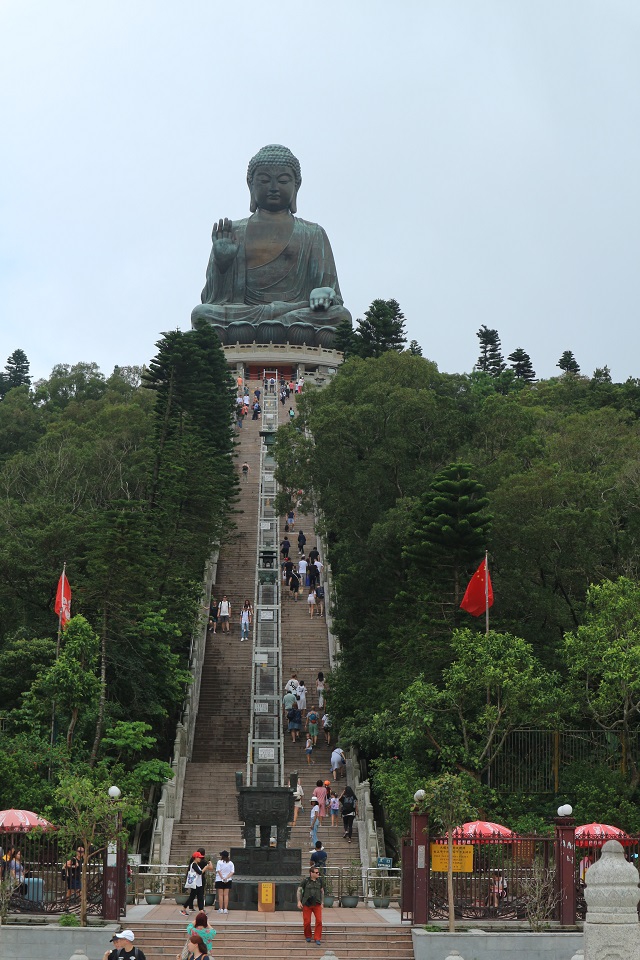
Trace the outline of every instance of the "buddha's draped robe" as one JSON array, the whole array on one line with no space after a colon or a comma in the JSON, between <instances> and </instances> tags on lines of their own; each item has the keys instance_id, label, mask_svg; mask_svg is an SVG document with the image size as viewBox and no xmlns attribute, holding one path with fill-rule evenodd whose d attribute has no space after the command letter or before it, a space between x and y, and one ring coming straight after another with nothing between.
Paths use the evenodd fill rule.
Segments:
<instances>
[{"instance_id":1,"label":"buddha's draped robe","mask_svg":"<svg viewBox=\"0 0 640 960\"><path fill-rule=\"evenodd\" d=\"M194 309L192 316L193 321L203 320L224 326L233 322L246 322L256 325L264 321L276 320L286 325L298 322L321 327L337 325L342 319L351 317L343 305L332 251L326 232L318 225L293 216L294 223L291 235L286 245L274 259L264 264L249 269L246 260L246 233L251 217L233 223L233 228L239 251L229 267L224 273L219 268L212 251L207 269L206 284L201 294L202 305ZM334 304L329 309L315 311L310 308L309 301L312 290L321 287L331 287L335 291Z\"/></svg>"}]
</instances>

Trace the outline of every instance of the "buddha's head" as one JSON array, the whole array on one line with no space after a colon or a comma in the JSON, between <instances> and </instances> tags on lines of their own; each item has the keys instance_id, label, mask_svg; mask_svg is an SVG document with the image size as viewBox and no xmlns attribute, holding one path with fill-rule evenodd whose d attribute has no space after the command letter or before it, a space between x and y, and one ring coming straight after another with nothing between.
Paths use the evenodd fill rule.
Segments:
<instances>
[{"instance_id":1,"label":"buddha's head","mask_svg":"<svg viewBox=\"0 0 640 960\"><path fill-rule=\"evenodd\" d=\"M250 209L253 214L260 208L273 212L288 209L295 215L297 208L297 193L301 183L300 163L288 148L278 144L271 144L263 147L249 162L247 173L247 181L251 194Z\"/></svg>"}]
</instances>

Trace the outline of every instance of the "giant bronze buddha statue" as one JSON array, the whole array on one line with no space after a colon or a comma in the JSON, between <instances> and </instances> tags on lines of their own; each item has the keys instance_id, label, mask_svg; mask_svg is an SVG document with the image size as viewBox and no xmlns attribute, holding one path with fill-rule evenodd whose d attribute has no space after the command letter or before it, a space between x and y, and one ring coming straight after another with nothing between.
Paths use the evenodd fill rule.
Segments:
<instances>
[{"instance_id":1,"label":"giant bronze buddha statue","mask_svg":"<svg viewBox=\"0 0 640 960\"><path fill-rule=\"evenodd\" d=\"M223 343L288 343L300 345L331 347L336 325L351 316L343 304L330 242L322 227L294 216L301 174L299 161L286 147L274 144L263 147L250 161L246 178L250 192L250 217L233 222L225 218L214 224L212 235L213 243L200 304L192 311L192 326L206 322L212 324Z\"/></svg>"}]
</instances>

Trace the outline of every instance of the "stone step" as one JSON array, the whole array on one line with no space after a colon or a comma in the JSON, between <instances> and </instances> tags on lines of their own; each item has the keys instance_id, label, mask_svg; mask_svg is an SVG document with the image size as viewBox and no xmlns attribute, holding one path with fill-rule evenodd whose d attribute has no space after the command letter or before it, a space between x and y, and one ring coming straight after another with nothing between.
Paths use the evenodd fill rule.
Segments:
<instances>
[{"instance_id":1,"label":"stone step","mask_svg":"<svg viewBox=\"0 0 640 960\"><path fill-rule=\"evenodd\" d=\"M233 921L233 910L225 918L209 909L210 922L216 931L212 949L216 959L244 957L248 960L263 958L278 960L291 956L305 955L318 956L317 945L308 945L304 942L301 921L283 923L266 922L262 916L254 923L245 921L240 923ZM349 924L331 922L332 909L326 908L323 912L323 941L325 949L330 949L342 960L373 960L389 958L396 960L413 960L413 948L410 928L387 925L368 925L362 920L356 921L365 912L364 908L353 911L355 922ZM136 936L136 943L144 950L148 960L158 960L165 957L174 957L181 951L186 939L185 928L177 929L175 924L157 925L139 923L130 925Z\"/></svg>"}]
</instances>

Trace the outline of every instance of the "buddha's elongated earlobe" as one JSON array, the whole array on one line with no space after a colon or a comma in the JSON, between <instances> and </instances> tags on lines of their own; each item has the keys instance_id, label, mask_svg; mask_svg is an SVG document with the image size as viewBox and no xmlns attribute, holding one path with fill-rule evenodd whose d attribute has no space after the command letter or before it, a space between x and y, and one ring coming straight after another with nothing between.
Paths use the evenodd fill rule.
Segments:
<instances>
[{"instance_id":1,"label":"buddha's elongated earlobe","mask_svg":"<svg viewBox=\"0 0 640 960\"><path fill-rule=\"evenodd\" d=\"M250 188L250 211L252 214L256 212L258 208L258 206L254 196L253 190L254 189Z\"/></svg>"},{"instance_id":2,"label":"buddha's elongated earlobe","mask_svg":"<svg viewBox=\"0 0 640 960\"><path fill-rule=\"evenodd\" d=\"M294 214L297 212L297 187L291 200L289 207L291 213Z\"/></svg>"}]
</instances>

